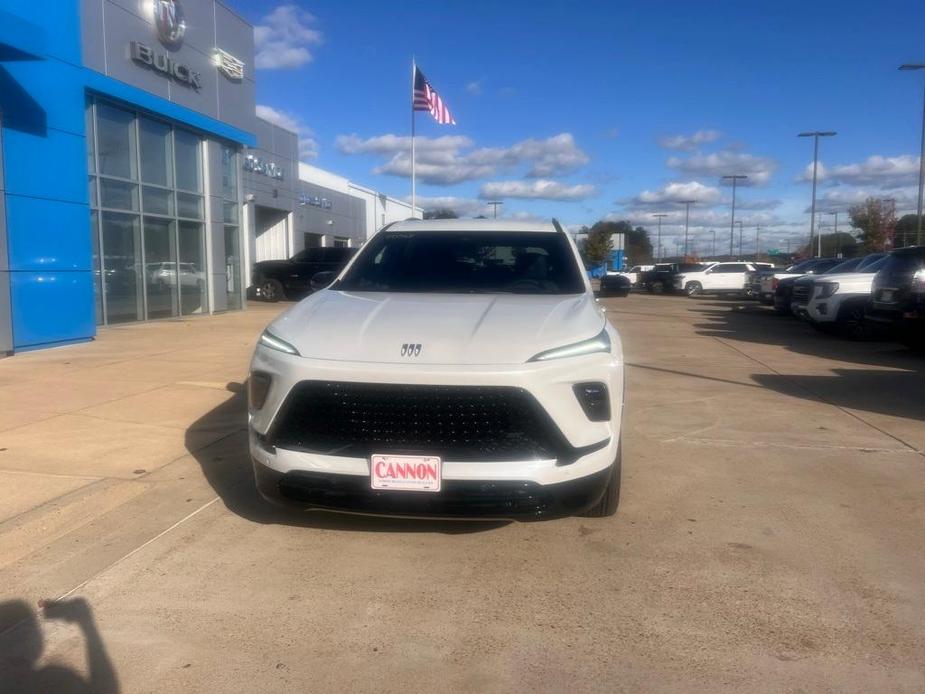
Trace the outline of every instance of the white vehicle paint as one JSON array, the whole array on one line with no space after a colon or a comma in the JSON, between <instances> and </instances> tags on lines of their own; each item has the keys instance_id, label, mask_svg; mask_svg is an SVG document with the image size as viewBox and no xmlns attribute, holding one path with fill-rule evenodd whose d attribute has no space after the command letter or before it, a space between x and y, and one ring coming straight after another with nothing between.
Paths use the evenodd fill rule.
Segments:
<instances>
[{"instance_id":1,"label":"white vehicle paint","mask_svg":"<svg viewBox=\"0 0 925 694\"><path fill-rule=\"evenodd\" d=\"M878 259L870 263L862 263L860 271L834 274L824 274L814 279L810 297L806 309L808 320L819 326L841 327L852 333L864 333L864 313L871 294L873 281L883 262L883 254L877 254Z\"/></svg>"},{"instance_id":2,"label":"white vehicle paint","mask_svg":"<svg viewBox=\"0 0 925 694\"><path fill-rule=\"evenodd\" d=\"M730 293L743 292L745 288L746 273L755 270L755 266L751 263L739 262L719 262L711 264L699 272L687 272L676 276L674 281L676 290L682 290L690 296L694 296L704 293Z\"/></svg>"},{"instance_id":3,"label":"white vehicle paint","mask_svg":"<svg viewBox=\"0 0 925 694\"><path fill-rule=\"evenodd\" d=\"M258 344L251 363L250 445L259 491L268 499L309 508L414 516L539 517L589 511L593 515L608 515L615 510L619 479L624 373L621 339L595 298L573 242L557 225L481 220L411 220L388 226L371 239L329 288L316 292L272 321ZM370 462L404 454L419 456L418 469L429 471L439 458L440 479L415 491L396 492L380 486ZM403 259L421 248L432 248L436 282L457 271L466 279L452 291L408 290L421 285L415 272L427 277L432 268L411 266L390 276L390 256ZM494 273L512 282L487 289L474 279ZM479 250L459 261L467 243Z\"/></svg>"}]
</instances>

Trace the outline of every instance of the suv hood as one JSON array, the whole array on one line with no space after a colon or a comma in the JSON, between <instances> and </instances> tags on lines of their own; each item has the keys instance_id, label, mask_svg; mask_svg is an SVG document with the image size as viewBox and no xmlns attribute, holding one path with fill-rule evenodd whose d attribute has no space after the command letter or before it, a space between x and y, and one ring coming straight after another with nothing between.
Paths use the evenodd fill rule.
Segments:
<instances>
[{"instance_id":1,"label":"suv hood","mask_svg":"<svg viewBox=\"0 0 925 694\"><path fill-rule=\"evenodd\" d=\"M860 291L866 293L870 293L873 280L877 272L868 273L864 272L850 273L827 274L816 276L814 281L817 283L828 282L835 282L839 284L839 293L844 293L848 291Z\"/></svg>"},{"instance_id":2,"label":"suv hood","mask_svg":"<svg viewBox=\"0 0 925 694\"><path fill-rule=\"evenodd\" d=\"M324 291L313 294L289 310L270 325L271 331L297 348L303 357L334 360L389 363L441 364L522 364L539 352L592 338L604 328L605 318L591 294L563 296L502 294L432 294ZM402 344L422 344L420 352L416 357L401 356Z\"/></svg>"}]
</instances>

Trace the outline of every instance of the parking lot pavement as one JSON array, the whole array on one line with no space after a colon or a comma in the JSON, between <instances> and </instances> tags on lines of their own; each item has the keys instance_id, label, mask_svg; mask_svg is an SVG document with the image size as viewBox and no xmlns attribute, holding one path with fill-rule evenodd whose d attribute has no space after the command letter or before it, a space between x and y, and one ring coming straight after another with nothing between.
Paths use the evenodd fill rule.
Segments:
<instances>
[{"instance_id":1,"label":"parking lot pavement","mask_svg":"<svg viewBox=\"0 0 925 694\"><path fill-rule=\"evenodd\" d=\"M251 344L279 307L257 305L245 313L104 330L97 342L0 360L0 691L35 687L62 673L88 681L91 691L109 691L116 677L123 691L577 692L648 691L924 691L925 683L925 361L890 343L851 343L816 334L806 326L740 301L636 295L604 301L624 340L628 373L622 506L616 517L517 524L428 523L278 512L257 501L250 477L242 389ZM81 601L38 616L37 600L61 596Z\"/></svg>"}]
</instances>

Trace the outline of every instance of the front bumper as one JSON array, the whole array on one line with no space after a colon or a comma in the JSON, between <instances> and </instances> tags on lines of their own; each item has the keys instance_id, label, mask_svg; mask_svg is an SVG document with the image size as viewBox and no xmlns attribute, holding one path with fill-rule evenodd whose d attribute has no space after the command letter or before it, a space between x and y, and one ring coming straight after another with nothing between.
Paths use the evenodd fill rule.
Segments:
<instances>
[{"instance_id":1,"label":"front bumper","mask_svg":"<svg viewBox=\"0 0 925 694\"><path fill-rule=\"evenodd\" d=\"M371 489L369 476L299 470L283 473L254 460L256 485L261 495L274 504L302 510L320 510L390 516L421 518L535 520L571 516L588 510L600 501L607 485L610 468L577 479L546 486L527 480L444 480L441 491L436 493L381 491Z\"/></svg>"},{"instance_id":2,"label":"front bumper","mask_svg":"<svg viewBox=\"0 0 925 694\"><path fill-rule=\"evenodd\" d=\"M618 334L612 333L613 353L515 365L465 365L366 363L309 359L257 347L250 370L270 374L272 381L262 409L250 412L250 452L260 493L271 500L291 506L387 515L496 518L533 518L569 515L588 509L600 500L609 472L619 450L623 404L623 356ZM438 441L431 447L420 446L406 452L439 455L443 458L441 493L372 491L367 453L402 452L399 440L394 448L329 450L297 445L274 436L276 420L289 410L282 407L295 386L308 380L328 380L361 384L441 386L498 386L523 389L533 397L575 455L519 456L515 459L473 458L442 451ZM582 409L572 386L581 382L605 382L610 398L610 420L592 422Z\"/></svg>"}]
</instances>

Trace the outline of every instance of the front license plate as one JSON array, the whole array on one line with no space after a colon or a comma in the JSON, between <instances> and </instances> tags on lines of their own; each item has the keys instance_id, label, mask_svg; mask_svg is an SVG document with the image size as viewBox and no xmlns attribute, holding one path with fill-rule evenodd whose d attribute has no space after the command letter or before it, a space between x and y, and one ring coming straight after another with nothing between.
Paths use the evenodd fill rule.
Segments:
<instances>
[{"instance_id":1,"label":"front license plate","mask_svg":"<svg viewBox=\"0 0 925 694\"><path fill-rule=\"evenodd\" d=\"M433 492L439 492L441 488L442 462L440 458L435 456L417 456L372 454L371 459L371 485L373 489L382 490Z\"/></svg>"}]
</instances>

